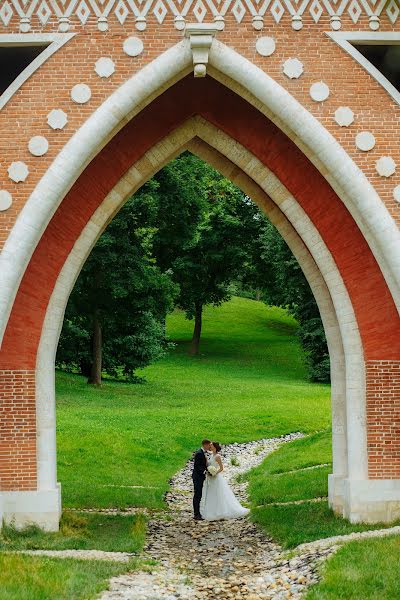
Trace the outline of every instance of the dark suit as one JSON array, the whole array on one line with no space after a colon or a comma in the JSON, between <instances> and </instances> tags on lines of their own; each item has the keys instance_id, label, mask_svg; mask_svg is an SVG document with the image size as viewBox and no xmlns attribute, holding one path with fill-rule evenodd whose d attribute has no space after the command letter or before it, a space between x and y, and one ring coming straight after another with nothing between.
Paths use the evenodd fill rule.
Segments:
<instances>
[{"instance_id":1,"label":"dark suit","mask_svg":"<svg viewBox=\"0 0 400 600\"><path fill-rule=\"evenodd\" d=\"M194 511L194 516L197 517L201 516L200 513L200 504L202 496L203 484L206 476L207 462L206 456L203 449L199 449L194 456L194 462L192 476L194 487L193 507Z\"/></svg>"}]
</instances>

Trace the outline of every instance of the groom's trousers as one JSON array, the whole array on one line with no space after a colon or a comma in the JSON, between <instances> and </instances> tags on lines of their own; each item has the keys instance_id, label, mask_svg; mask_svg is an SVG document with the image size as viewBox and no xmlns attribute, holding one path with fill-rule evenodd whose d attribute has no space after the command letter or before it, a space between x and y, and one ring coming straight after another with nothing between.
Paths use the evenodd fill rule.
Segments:
<instances>
[{"instance_id":1,"label":"groom's trousers","mask_svg":"<svg viewBox=\"0 0 400 600\"><path fill-rule=\"evenodd\" d=\"M204 481L205 477L193 477L194 491L193 503L194 515L196 517L200 516L200 503L202 498L202 494Z\"/></svg>"}]
</instances>

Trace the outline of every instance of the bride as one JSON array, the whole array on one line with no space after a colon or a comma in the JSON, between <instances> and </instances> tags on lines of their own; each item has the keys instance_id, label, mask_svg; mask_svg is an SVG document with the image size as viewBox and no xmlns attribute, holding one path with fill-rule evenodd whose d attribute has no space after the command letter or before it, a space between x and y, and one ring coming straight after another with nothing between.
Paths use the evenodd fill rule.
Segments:
<instances>
[{"instance_id":1,"label":"bride","mask_svg":"<svg viewBox=\"0 0 400 600\"><path fill-rule=\"evenodd\" d=\"M201 514L204 520L211 521L225 519L233 519L247 515L250 511L239 503L227 482L222 473L224 469L222 461L219 454L221 447L218 442L212 442L210 448L212 455L208 462L207 467L216 467L216 475L207 475L204 485L202 499Z\"/></svg>"}]
</instances>

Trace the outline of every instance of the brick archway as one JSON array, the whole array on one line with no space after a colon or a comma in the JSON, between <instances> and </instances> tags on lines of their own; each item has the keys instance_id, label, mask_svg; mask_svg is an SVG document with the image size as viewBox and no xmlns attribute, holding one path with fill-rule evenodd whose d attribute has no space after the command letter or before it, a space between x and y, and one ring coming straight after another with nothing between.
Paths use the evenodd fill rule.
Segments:
<instances>
[{"instance_id":1,"label":"brick archway","mask_svg":"<svg viewBox=\"0 0 400 600\"><path fill-rule=\"evenodd\" d=\"M207 144L222 152L221 140L226 139L237 148L231 159L262 194L268 194L283 220L282 231L297 231L297 249L302 242L305 250L304 271L317 273L328 307L320 297L320 305L326 325L331 322L334 333L327 335L332 339L331 354L337 377L335 393L339 396L333 407L340 415L333 437L340 457L331 479L330 498L332 506L353 520L387 520L393 518L400 504L400 463L395 425L381 425L375 414L383 403L391 420L397 419L395 389L400 363L400 323L393 295L398 282L390 273L390 255L378 264L376 255L384 254L384 246L371 251L373 230L369 240L362 230L362 217L345 205L346 191L339 196L318 169L289 137L249 100L248 94L233 91L213 77L199 80L190 76L181 77L160 94L149 98L146 106L126 122L116 120L114 133L88 164L79 155L76 162L81 171L67 194L55 190L59 203L38 237L38 243L23 272L5 330L0 355L1 378L15 390L15 407L11 401L5 421L8 431L1 474L5 518L14 516L20 524L31 518L53 529L58 525L59 496L56 486L54 420L50 417L52 398L48 398L49 386L41 387L38 371L42 357L39 351L45 335L44 323L57 332L61 324L62 310L49 316L49 304L61 273L69 258L72 278L78 273L82 260L90 248L78 245L82 232L92 224L92 243L108 219L91 220L107 198L123 181L124 194L110 197L116 207L131 190L146 180L123 179L128 170L146 157L154 160L146 176L159 169L163 161L151 150L164 143L187 122L197 118L193 134L182 141L182 148L190 142L198 149L194 137L209 137ZM265 181L257 181L254 164L266 169ZM12 413L24 425L13 428L8 419ZM167 160L180 149L178 142L164 155ZM246 167L240 166L240 150L250 158ZM65 303L69 291L64 289L61 300ZM386 385L391 376L394 386ZM317 138L319 130L310 133Z\"/></svg>"}]
</instances>

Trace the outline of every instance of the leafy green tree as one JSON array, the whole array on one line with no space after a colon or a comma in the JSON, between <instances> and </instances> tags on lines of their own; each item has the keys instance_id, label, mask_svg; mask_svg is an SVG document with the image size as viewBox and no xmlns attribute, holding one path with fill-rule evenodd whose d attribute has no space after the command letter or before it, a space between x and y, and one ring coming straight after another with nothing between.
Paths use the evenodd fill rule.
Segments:
<instances>
[{"instance_id":1,"label":"leafy green tree","mask_svg":"<svg viewBox=\"0 0 400 600\"><path fill-rule=\"evenodd\" d=\"M253 237L258 235L261 216L256 206L235 186L212 168L195 157L189 155L181 159L181 163L190 164L194 190L198 190L198 194L206 197L201 200L202 212L202 220L198 225L195 235L190 242L182 245L179 255L170 263L173 280L179 284L180 292L177 301L178 306L184 310L187 318L195 320L190 352L194 355L198 354L202 327L202 317L204 306L210 304L219 305L231 297L231 284L239 275L249 260Z\"/></svg>"},{"instance_id":2,"label":"leafy green tree","mask_svg":"<svg viewBox=\"0 0 400 600\"><path fill-rule=\"evenodd\" d=\"M114 376L123 375L132 382L136 379L135 371L164 355L167 344L165 339L164 322L166 313L172 309L178 289L167 274L161 272L151 255L151 232L145 227L138 227L134 201L130 200L114 219L100 238L84 266L69 300L57 355L57 364L68 369L79 368L82 373L88 376L88 383L100 385L102 371ZM142 195L151 195L154 185L150 183L142 189Z\"/></svg>"},{"instance_id":3,"label":"leafy green tree","mask_svg":"<svg viewBox=\"0 0 400 600\"><path fill-rule=\"evenodd\" d=\"M297 261L287 245L276 229L270 222L266 221L260 240L261 246L261 258L268 266L267 275L264 285L260 284L263 289L264 297L267 303L286 307L300 323L299 336L301 343L306 355L306 359L310 380L329 383L330 377L330 368L329 355L324 331L317 304L307 281Z\"/></svg>"}]
</instances>

